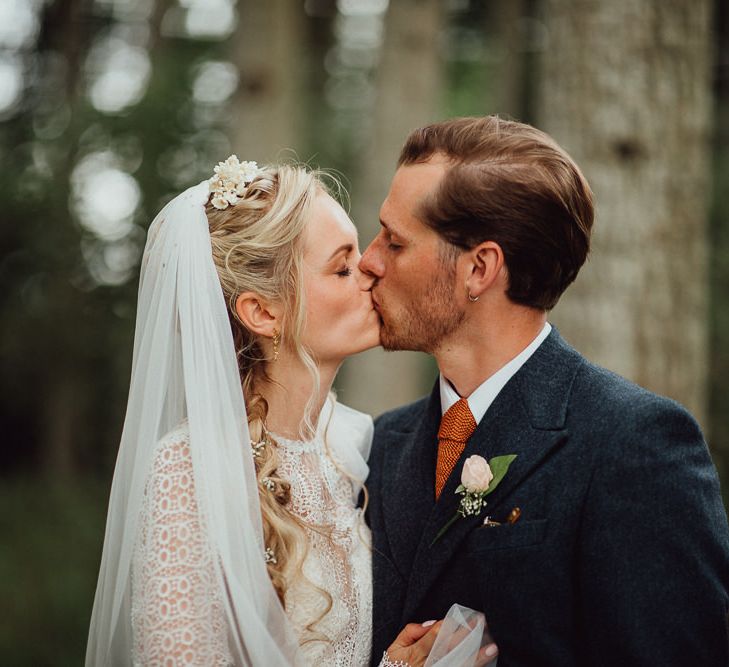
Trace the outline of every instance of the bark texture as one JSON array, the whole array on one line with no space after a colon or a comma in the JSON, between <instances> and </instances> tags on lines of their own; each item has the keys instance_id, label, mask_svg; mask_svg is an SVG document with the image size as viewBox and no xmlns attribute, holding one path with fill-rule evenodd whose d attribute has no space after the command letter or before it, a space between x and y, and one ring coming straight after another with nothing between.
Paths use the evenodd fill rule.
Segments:
<instances>
[{"instance_id":1,"label":"bark texture","mask_svg":"<svg viewBox=\"0 0 729 667\"><path fill-rule=\"evenodd\" d=\"M305 118L300 103L305 85L306 69L302 58L305 22L303 6L283 0L269 0L263 3L256 0L244 0L238 4L240 20L231 55L240 72L240 82L231 117L233 148L241 160L254 160L262 164L274 162L293 157L290 150L299 151L303 142Z\"/></svg>"},{"instance_id":2,"label":"bark texture","mask_svg":"<svg viewBox=\"0 0 729 667\"><path fill-rule=\"evenodd\" d=\"M543 59L540 125L565 147L580 165L595 191L597 207L591 258L555 310L553 319L567 339L591 359L656 392L678 399L703 423L706 415L707 356L707 207L709 199L710 69L710 2L706 0L617 0L611 3L586 0L544 0L544 18L549 40Z\"/></svg>"}]
</instances>

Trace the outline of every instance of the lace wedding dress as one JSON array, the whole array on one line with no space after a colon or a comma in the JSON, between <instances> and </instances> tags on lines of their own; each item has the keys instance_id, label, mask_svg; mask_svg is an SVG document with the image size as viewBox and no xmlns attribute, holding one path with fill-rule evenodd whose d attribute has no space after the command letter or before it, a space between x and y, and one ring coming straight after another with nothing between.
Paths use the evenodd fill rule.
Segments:
<instances>
[{"instance_id":1,"label":"lace wedding dress","mask_svg":"<svg viewBox=\"0 0 729 667\"><path fill-rule=\"evenodd\" d=\"M305 662L312 665L353 666L369 664L372 634L372 590L369 533L355 500L367 471L365 463L371 441L371 418L337 404L325 437L322 430L310 441L293 441L278 437L280 462L279 475L291 483L292 509L304 522L324 530L308 529L309 549L303 568L305 578L286 592L286 611L301 641ZM132 625L134 638L133 661L135 665L233 665L226 641L223 591L213 586L215 559L198 517L187 426L183 424L160 440L145 489L141 520L132 563ZM312 629L323 639L313 639L308 626L316 621L331 603L331 608Z\"/></svg>"},{"instance_id":2,"label":"lace wedding dress","mask_svg":"<svg viewBox=\"0 0 729 667\"><path fill-rule=\"evenodd\" d=\"M308 642L302 645L309 665L361 666L369 663L372 640L372 586L369 530L362 519L361 510L354 508L351 482L336 466L320 436L309 442L297 442L277 437L281 462L278 473L292 483L292 510L307 523L326 527L332 532L325 534L309 529L309 553L304 563L304 573L309 583L303 581L286 593L286 609L300 638L306 635L306 626L321 615L331 600L331 609L314 628L330 640L330 644L319 641ZM314 584L330 595L330 601L310 585Z\"/></svg>"}]
</instances>

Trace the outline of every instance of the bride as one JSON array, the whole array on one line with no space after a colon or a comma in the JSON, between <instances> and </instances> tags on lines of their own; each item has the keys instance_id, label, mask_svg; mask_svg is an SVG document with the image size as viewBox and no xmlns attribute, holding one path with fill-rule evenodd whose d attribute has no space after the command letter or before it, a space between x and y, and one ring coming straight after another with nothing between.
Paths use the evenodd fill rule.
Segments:
<instances>
[{"instance_id":1,"label":"bride","mask_svg":"<svg viewBox=\"0 0 729 667\"><path fill-rule=\"evenodd\" d=\"M358 270L357 230L328 190L325 175L302 166L284 165L261 168L232 156L216 167L213 177L176 197L157 215L150 228L142 262L130 395L111 493L102 560L89 634L86 665L367 665L370 660L372 625L370 534L357 504L368 470L366 462L372 435L372 418L337 403L330 388L344 357L379 344L379 321L371 301L368 281ZM424 665L442 623L408 624L383 658L382 665Z\"/></svg>"},{"instance_id":2,"label":"bride","mask_svg":"<svg viewBox=\"0 0 729 667\"><path fill-rule=\"evenodd\" d=\"M153 221L143 256L129 403L111 493L102 561L89 635L86 665L364 665L370 661L372 602L369 535L356 502L366 476L372 419L337 403L329 390L343 358L379 344L379 326L365 279L359 272L356 228L328 192L322 174L297 166L258 167L233 156L216 167L214 177L176 197ZM412 624L406 628L389 651L389 659L422 665L439 628Z\"/></svg>"}]
</instances>

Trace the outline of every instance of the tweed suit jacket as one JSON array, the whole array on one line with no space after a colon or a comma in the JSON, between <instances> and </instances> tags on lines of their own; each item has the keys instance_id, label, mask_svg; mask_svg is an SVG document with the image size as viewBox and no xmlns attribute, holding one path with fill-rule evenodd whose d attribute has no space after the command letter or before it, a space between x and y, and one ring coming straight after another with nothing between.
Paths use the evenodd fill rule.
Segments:
<instances>
[{"instance_id":1,"label":"tweed suit jacket","mask_svg":"<svg viewBox=\"0 0 729 667\"><path fill-rule=\"evenodd\" d=\"M553 330L525 365L508 382L484 416L436 502L434 496L437 432L441 416L438 382L429 397L381 416L376 422L370 465L368 519L373 532L374 609L372 665L376 664L404 624L442 618L454 602L482 611L500 651L499 667L543 666L729 666L729 529L715 469L698 425L685 409L586 361ZM479 516L458 519L434 545L434 537L456 512L460 497L455 493L465 458L475 453L487 457L516 453L517 458ZM502 523L513 507L521 508L521 517L514 525L483 526L485 516Z\"/></svg>"}]
</instances>

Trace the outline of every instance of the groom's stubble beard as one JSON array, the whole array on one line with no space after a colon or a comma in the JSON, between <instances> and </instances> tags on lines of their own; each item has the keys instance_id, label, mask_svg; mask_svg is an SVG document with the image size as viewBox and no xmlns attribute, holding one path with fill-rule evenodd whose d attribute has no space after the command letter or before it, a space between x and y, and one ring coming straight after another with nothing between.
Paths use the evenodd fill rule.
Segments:
<instances>
[{"instance_id":1,"label":"groom's stubble beard","mask_svg":"<svg viewBox=\"0 0 729 667\"><path fill-rule=\"evenodd\" d=\"M394 316L391 312L387 319L382 318L381 339L382 348L389 351L402 350L420 351L432 354L444 339L456 330L465 318L465 310L457 305L454 292L455 274L455 263L450 257L441 257L437 271L419 292L422 298L403 305L401 311Z\"/></svg>"}]
</instances>

